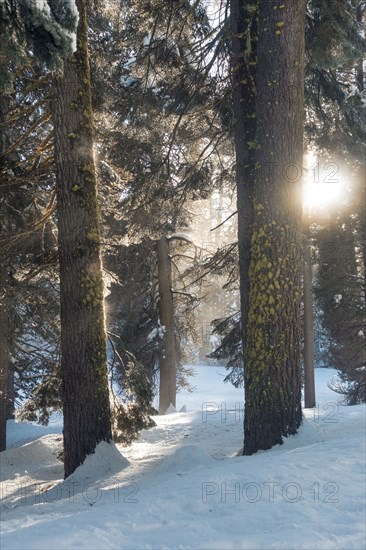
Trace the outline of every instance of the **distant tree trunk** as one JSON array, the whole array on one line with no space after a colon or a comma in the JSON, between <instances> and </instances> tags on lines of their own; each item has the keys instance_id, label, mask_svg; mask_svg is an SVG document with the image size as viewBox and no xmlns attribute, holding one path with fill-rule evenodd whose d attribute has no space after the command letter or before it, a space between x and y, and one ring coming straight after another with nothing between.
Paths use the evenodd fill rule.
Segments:
<instances>
[{"instance_id":1,"label":"distant tree trunk","mask_svg":"<svg viewBox=\"0 0 366 550\"><path fill-rule=\"evenodd\" d=\"M356 76L358 88L360 92L364 91L365 88L364 83L364 58L362 60L362 56L358 62L356 69ZM356 11L356 19L359 24L362 25L363 17L363 12L364 14L366 8L366 4L365 2L361 2L357 8Z\"/></svg>"},{"instance_id":2,"label":"distant tree trunk","mask_svg":"<svg viewBox=\"0 0 366 550\"><path fill-rule=\"evenodd\" d=\"M15 377L14 366L9 362L8 383L8 392L7 409L6 416L7 420L15 419ZM11 350L8 358L10 359L11 355ZM11 342L10 347L11 349Z\"/></svg>"},{"instance_id":3,"label":"distant tree trunk","mask_svg":"<svg viewBox=\"0 0 366 550\"><path fill-rule=\"evenodd\" d=\"M175 330L174 306L172 286L171 261L169 254L169 240L165 237L161 237L157 243L158 273L159 295L160 295L159 306L159 312L160 322L164 330L160 363L160 381L159 404L159 414L165 414L170 405L176 406L176 376L177 368Z\"/></svg>"},{"instance_id":4,"label":"distant tree trunk","mask_svg":"<svg viewBox=\"0 0 366 550\"><path fill-rule=\"evenodd\" d=\"M256 135L256 92L257 54L258 30L257 20L258 14L258 0L251 2L250 6L239 0L231 0L231 38L232 46L231 67L233 94L234 126L236 161L236 178L238 221L238 237L240 280L241 318L243 352L245 365L249 290L249 269L251 253L250 245L252 236L254 215L253 196L255 171Z\"/></svg>"},{"instance_id":5,"label":"distant tree trunk","mask_svg":"<svg viewBox=\"0 0 366 550\"><path fill-rule=\"evenodd\" d=\"M316 403L315 390L314 367L314 326L313 303L312 263L309 224L307 221L303 231L303 292L304 314L304 321L303 325L304 341L304 400L305 408L314 408Z\"/></svg>"},{"instance_id":6,"label":"distant tree trunk","mask_svg":"<svg viewBox=\"0 0 366 550\"><path fill-rule=\"evenodd\" d=\"M64 421L64 441L65 477L69 476L95 448L100 441L111 441L110 411L106 359L106 346L103 305L103 284L101 267L99 221L95 167L93 155L93 123L88 49L86 0L76 0L79 16L77 51L69 60L65 61L63 76L55 79L53 113L54 117L58 228L60 272L61 328L61 366Z\"/></svg>"},{"instance_id":7,"label":"distant tree trunk","mask_svg":"<svg viewBox=\"0 0 366 550\"><path fill-rule=\"evenodd\" d=\"M257 85L257 158L254 197L255 219L252 240L249 276L249 307L244 378L245 391L244 454L249 455L261 449L267 449L282 442L282 437L295 433L301 422L300 327L301 282L300 278L301 258L300 225L301 217L301 182L303 139L303 112L305 0L294 0L270 9L267 1L260 1Z\"/></svg>"}]
</instances>

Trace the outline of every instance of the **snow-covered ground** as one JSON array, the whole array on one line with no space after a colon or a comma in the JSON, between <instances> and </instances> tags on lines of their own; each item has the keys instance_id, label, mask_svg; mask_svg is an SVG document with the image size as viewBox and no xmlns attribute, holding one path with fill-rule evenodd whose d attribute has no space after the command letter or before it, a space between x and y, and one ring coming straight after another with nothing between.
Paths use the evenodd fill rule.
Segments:
<instances>
[{"instance_id":1,"label":"snow-covered ground","mask_svg":"<svg viewBox=\"0 0 366 550\"><path fill-rule=\"evenodd\" d=\"M299 433L287 439L283 445L250 457L238 456L242 441L243 402L242 391L222 382L226 370L220 367L198 365L193 383L197 387L194 393L181 392L178 397L178 409L185 405L186 411L155 418L158 426L142 433L140 439L128 448L102 444L67 481L62 481L63 468L57 457L61 447L61 424L58 420L46 428L32 424L9 423L9 449L1 454L2 504L1 549L161 549L184 548L219 549L320 549L361 550L365 545L365 406L344 407L338 404L339 396L327 388L327 383L336 373L328 369L316 369L318 407L307 411Z\"/></svg>"}]
</instances>

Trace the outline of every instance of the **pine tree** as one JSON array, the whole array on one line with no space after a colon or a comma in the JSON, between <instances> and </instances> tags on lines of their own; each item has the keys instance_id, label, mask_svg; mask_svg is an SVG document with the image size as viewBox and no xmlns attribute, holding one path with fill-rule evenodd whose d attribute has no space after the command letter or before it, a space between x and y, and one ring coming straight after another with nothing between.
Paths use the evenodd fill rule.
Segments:
<instances>
[{"instance_id":1,"label":"pine tree","mask_svg":"<svg viewBox=\"0 0 366 550\"><path fill-rule=\"evenodd\" d=\"M365 399L363 343L362 337L365 321L365 290L365 262L366 255L365 208L365 157L366 129L364 107L366 101L363 66L366 49L364 30L366 2L357 0L334 0L326 3L312 0L309 5L307 37L309 62L306 76L308 112L306 129L310 144L317 148L319 157L327 158L337 165L346 165L350 176L350 205L332 214L331 219L321 223L326 228L315 232L314 239L319 251L319 264L316 297L322 311L323 324L330 338L330 351L329 364L339 369L341 384L338 389L345 394L345 402L354 403ZM341 295L345 298L338 305L334 301L334 295ZM334 176L342 177L341 171Z\"/></svg>"},{"instance_id":2,"label":"pine tree","mask_svg":"<svg viewBox=\"0 0 366 550\"><path fill-rule=\"evenodd\" d=\"M303 89L305 1L297 0L290 4L276 5L269 11L267 2L259 2L258 38L256 169L254 192L255 215L251 249L249 305L244 376L245 386L244 454L251 454L260 449L267 449L282 442L282 437L296 432L301 420L300 337L300 244L299 221L301 213L301 181L303 126Z\"/></svg>"},{"instance_id":3,"label":"pine tree","mask_svg":"<svg viewBox=\"0 0 366 550\"><path fill-rule=\"evenodd\" d=\"M60 67L64 56L72 53L74 47L73 38L77 20L77 13L73 0L30 2L3 0L0 4L0 65L1 143L0 158L2 218L1 235L1 261L0 292L2 308L1 331L0 379L1 423L1 450L6 446L6 406L13 398L14 388L8 388L8 382L13 383L14 372L18 367L10 367L10 353L14 351L16 338L11 329L14 323L9 311L15 312L24 287L13 289L18 282L14 271L29 265L27 254L34 258L35 248L44 250L44 246L38 247L44 236L43 228L51 212L41 207L29 183L34 178L41 184L47 163L42 157L47 148L48 140L44 135L37 152L33 154L33 162L27 166L35 141L35 133L42 133L43 123L47 122L49 113L43 111L43 100L38 101L36 88L48 79L41 70L34 76L34 67L40 62L45 66ZM26 80L31 82L27 103L22 104L20 100ZM30 134L34 143L28 143ZM13 104L18 101L19 105L13 109ZM22 156L18 150L23 147ZM39 220L39 210L43 210ZM18 156L18 162L13 161Z\"/></svg>"},{"instance_id":4,"label":"pine tree","mask_svg":"<svg viewBox=\"0 0 366 550\"><path fill-rule=\"evenodd\" d=\"M305 76L306 124L305 128L309 148L314 146L331 161L336 153L341 158L352 158L352 169L356 166L356 171L364 172L364 167L357 168L363 162L365 145L364 88L363 62L365 50L365 40L363 36L366 3L358 0L333 0L329 2L311 0L307 2L306 49L307 62ZM239 322L230 317L227 322L217 323L215 330L223 335L223 347L217 350L219 358L229 358L228 367L230 371L227 378L240 385L243 376L242 361L238 337L240 333ZM358 205L355 209L358 220L357 229L361 243L361 248L366 249L365 229L365 207L364 192L360 188ZM257 9L256 3L249 2L249 9L253 14ZM232 258L227 257L228 265L231 266ZM248 51L248 46L244 45L241 50ZM242 110L248 102L242 102ZM246 3L241 3L243 11Z\"/></svg>"},{"instance_id":5,"label":"pine tree","mask_svg":"<svg viewBox=\"0 0 366 550\"><path fill-rule=\"evenodd\" d=\"M333 389L344 395L346 403L352 405L366 401L365 366L366 359L364 341L366 329L365 306L362 294L362 267L360 254L355 252L359 247L358 237L355 228L355 217L352 218L342 217L317 233L316 239L318 250L318 258L317 283L315 289L316 297L323 313L322 318L323 324L329 335L330 340L329 363L339 371L340 383L333 384Z\"/></svg>"},{"instance_id":6,"label":"pine tree","mask_svg":"<svg viewBox=\"0 0 366 550\"><path fill-rule=\"evenodd\" d=\"M205 28L206 22L204 11L199 9L199 3L181 2L178 6L166 1L153 4L144 1L128 4L124 21L129 37L127 49L121 46L121 53L113 64L114 72L110 76L119 94L114 96L110 89L103 100L111 104L107 119L112 119L110 112L117 113L118 117L109 133L103 127L100 137L104 142L99 151L100 157L120 177L119 202L109 220L114 216L113 228L122 236L123 244L129 243L130 251L125 251L123 245L118 254L133 262L132 252L139 254L138 262L144 264L154 258L156 267L156 243L187 227L192 217L188 207L192 201L210 195L213 149L221 147L220 122L212 107L215 84L209 73L202 52L211 30ZM123 280L118 294L125 290L129 295L121 297L125 307L112 331L121 335L125 347L136 355L136 359L146 365L149 374L157 368L157 356L163 357L161 350L163 339L158 338L145 341L154 329L159 334L157 298L130 266L134 274L128 273L127 278L113 270ZM175 294L176 313L175 320L178 379L182 381L181 352L178 335L182 326L182 302ZM110 70L110 66L103 68L103 61L95 60L95 70L101 73ZM113 38L115 44L124 44L124 30ZM152 288L156 288L156 276L150 272ZM108 252L110 266L117 248ZM111 299L110 314L116 317L112 311L117 302ZM98 92L97 101L102 101L103 94ZM147 322L146 309L152 318Z\"/></svg>"},{"instance_id":7,"label":"pine tree","mask_svg":"<svg viewBox=\"0 0 366 550\"><path fill-rule=\"evenodd\" d=\"M110 411L106 362L106 348L103 303L103 283L101 266L99 220L93 147L93 116L91 104L91 90L88 51L88 32L86 0L78 0L76 4L79 14L77 49L73 56L65 61L63 75L55 79L53 112L55 131L55 151L57 194L58 232L60 270L61 328L61 367L64 420L64 439L65 477L69 476L95 448L99 441L111 441Z\"/></svg>"}]
</instances>

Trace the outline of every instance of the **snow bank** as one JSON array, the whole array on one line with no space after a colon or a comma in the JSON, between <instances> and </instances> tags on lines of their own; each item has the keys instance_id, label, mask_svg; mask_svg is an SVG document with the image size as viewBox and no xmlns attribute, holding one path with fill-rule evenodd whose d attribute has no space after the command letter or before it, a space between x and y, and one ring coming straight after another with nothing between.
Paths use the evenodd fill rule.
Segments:
<instances>
[{"instance_id":1,"label":"snow bank","mask_svg":"<svg viewBox=\"0 0 366 550\"><path fill-rule=\"evenodd\" d=\"M77 468L72 475L67 478L67 481L81 481L89 479L98 480L107 476L121 471L129 465L128 460L123 456L114 443L100 442L97 446L94 453L88 456L85 460L82 465Z\"/></svg>"},{"instance_id":2,"label":"snow bank","mask_svg":"<svg viewBox=\"0 0 366 550\"><path fill-rule=\"evenodd\" d=\"M174 475L184 475L198 468L203 468L212 466L214 460L208 453L201 449L198 445L188 444L177 449L171 454L166 457L154 472L154 476L159 474L170 477Z\"/></svg>"},{"instance_id":3,"label":"snow bank","mask_svg":"<svg viewBox=\"0 0 366 550\"><path fill-rule=\"evenodd\" d=\"M330 369L316 369L317 407L304 411L304 420L298 434L287 438L282 445L249 457L237 455L242 443L242 392L223 382L225 368L199 365L195 379L197 390L192 394L183 391L178 394L177 406L187 403L187 411L154 418L158 426L143 431L138 441L124 448L101 443L68 480L60 481L60 464L56 458L60 435L46 435L36 441L0 454L4 468L2 488L2 549L96 549L163 549L358 550L365 547L365 405L346 407L340 404L340 397L329 389L328 384L336 373ZM24 489L10 490L21 478Z\"/></svg>"}]
</instances>

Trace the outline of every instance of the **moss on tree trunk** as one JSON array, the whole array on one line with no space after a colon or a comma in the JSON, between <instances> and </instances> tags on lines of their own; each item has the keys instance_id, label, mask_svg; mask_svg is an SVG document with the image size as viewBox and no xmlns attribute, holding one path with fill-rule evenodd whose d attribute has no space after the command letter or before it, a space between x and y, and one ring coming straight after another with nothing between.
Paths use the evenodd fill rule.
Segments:
<instances>
[{"instance_id":1,"label":"moss on tree trunk","mask_svg":"<svg viewBox=\"0 0 366 550\"><path fill-rule=\"evenodd\" d=\"M267 449L282 442L282 437L295 433L301 421L300 332L300 271L301 249L299 224L301 220L301 185L303 134L303 77L304 55L304 26L305 4L304 0L282 3L260 2L259 23L257 86L257 110L256 171L254 186L255 219L251 245L251 257L249 273L249 306L244 377L245 387L244 454L251 454L260 449Z\"/></svg>"},{"instance_id":2,"label":"moss on tree trunk","mask_svg":"<svg viewBox=\"0 0 366 550\"><path fill-rule=\"evenodd\" d=\"M55 133L55 158L57 174L57 204L60 271L61 315L61 367L63 390L65 478L71 474L95 448L99 441L111 441L110 412L106 360L106 346L103 305L103 286L100 251L99 222L96 179L93 151L93 121L88 50L86 0L77 0L79 19L77 38L77 52L65 62L63 76L55 79L53 110Z\"/></svg>"}]
</instances>

